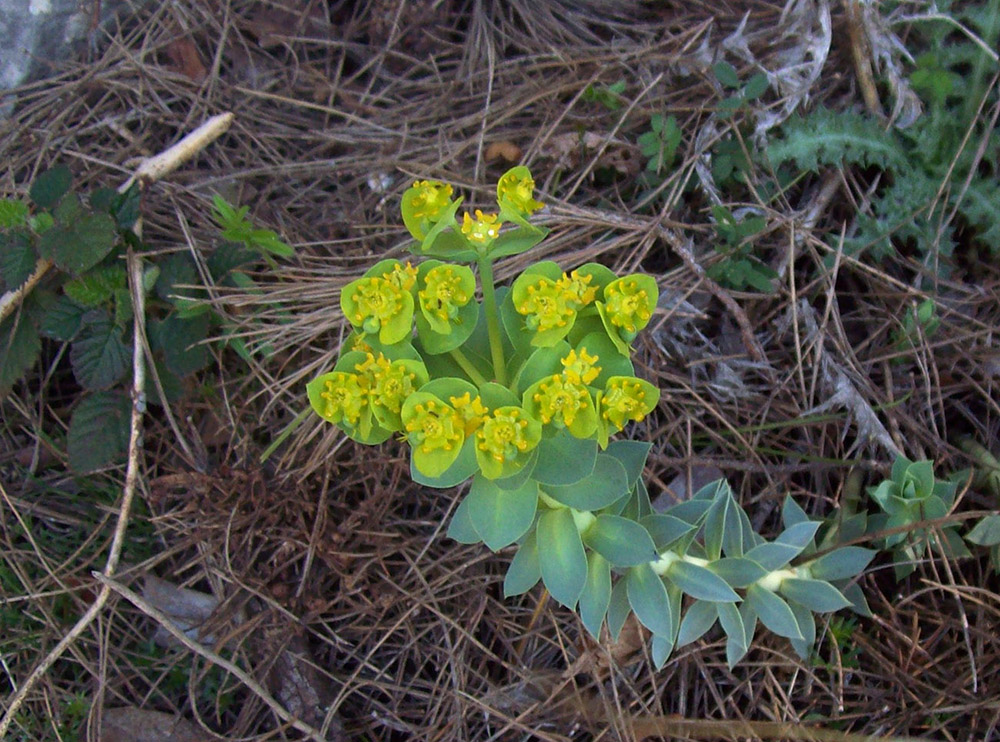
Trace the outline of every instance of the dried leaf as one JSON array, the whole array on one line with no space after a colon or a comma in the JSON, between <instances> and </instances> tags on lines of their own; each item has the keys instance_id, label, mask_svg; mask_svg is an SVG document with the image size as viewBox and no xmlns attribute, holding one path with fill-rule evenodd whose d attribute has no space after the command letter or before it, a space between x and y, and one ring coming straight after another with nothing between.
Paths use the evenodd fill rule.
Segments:
<instances>
[{"instance_id":1,"label":"dried leaf","mask_svg":"<svg viewBox=\"0 0 1000 742\"><path fill-rule=\"evenodd\" d=\"M173 68L196 84L200 84L207 76L207 70L202 61L194 42L189 37L182 37L172 40L166 47L166 53Z\"/></svg>"},{"instance_id":2,"label":"dried leaf","mask_svg":"<svg viewBox=\"0 0 1000 742\"><path fill-rule=\"evenodd\" d=\"M507 163L515 164L520 162L523 154L522 148L507 139L503 141L490 143L485 150L484 157L487 162L493 162L497 160L501 160Z\"/></svg>"},{"instance_id":3,"label":"dried leaf","mask_svg":"<svg viewBox=\"0 0 1000 742\"><path fill-rule=\"evenodd\" d=\"M208 742L219 738L200 729L190 722L176 715L131 707L123 707L103 710L100 742Z\"/></svg>"},{"instance_id":4,"label":"dried leaf","mask_svg":"<svg viewBox=\"0 0 1000 742\"><path fill-rule=\"evenodd\" d=\"M599 153L594 164L595 168L610 168L623 175L637 176L642 167L639 148L631 144L617 139L609 139L603 135L592 132L575 133L571 132L551 137L541 147L540 156L555 160L554 167L558 169L575 168Z\"/></svg>"},{"instance_id":5,"label":"dried leaf","mask_svg":"<svg viewBox=\"0 0 1000 742\"><path fill-rule=\"evenodd\" d=\"M153 575L146 575L143 588L143 597L151 605L167 615L177 627L193 640L207 645L214 644L214 635L202 635L201 628L209 619L218 606L218 601L214 596L197 591L179 587ZM158 627L153 637L154 642L161 646L176 646L177 642L164 627Z\"/></svg>"}]
</instances>

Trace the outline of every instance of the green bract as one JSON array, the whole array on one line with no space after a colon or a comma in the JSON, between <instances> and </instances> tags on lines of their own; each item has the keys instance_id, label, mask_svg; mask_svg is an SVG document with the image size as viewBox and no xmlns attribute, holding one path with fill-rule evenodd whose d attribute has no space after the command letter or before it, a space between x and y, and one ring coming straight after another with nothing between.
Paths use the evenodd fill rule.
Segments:
<instances>
[{"instance_id":1,"label":"green bract","mask_svg":"<svg viewBox=\"0 0 1000 742\"><path fill-rule=\"evenodd\" d=\"M595 262L568 270L549 260L532 264L506 288L493 285L493 260L529 249L547 234L528 220L543 204L535 199L531 172L521 165L506 172L497 183L497 212L471 209L456 217L462 200L440 181L418 181L403 194L402 214L417 256L436 258L413 264L383 259L342 291L342 310L355 330L333 369L313 380L306 388L314 411L360 443L380 443L395 432L409 445L411 477L422 485L447 489L472 479L466 498L457 506L447 534L460 543L484 542L492 550L518 545L504 584L505 595L521 594L541 581L558 603L579 611L585 628L597 638L605 621L615 638L631 610L653 634L652 655L659 666L677 645L696 640L718 623L727 636L727 655L733 664L745 654L758 622L791 640L803 655L815 637L813 613L836 610L854 601L847 581L865 568L873 553L852 546L812 559L818 525L793 506L786 506L786 530L770 543L756 534L724 481L664 513L654 513L642 476L651 444L612 438L656 410L660 389L635 375L630 346L656 310L658 289L653 277L639 273L621 277ZM918 467L901 475L900 489L878 494L889 504L900 498L934 502L926 470Z\"/></svg>"}]
</instances>

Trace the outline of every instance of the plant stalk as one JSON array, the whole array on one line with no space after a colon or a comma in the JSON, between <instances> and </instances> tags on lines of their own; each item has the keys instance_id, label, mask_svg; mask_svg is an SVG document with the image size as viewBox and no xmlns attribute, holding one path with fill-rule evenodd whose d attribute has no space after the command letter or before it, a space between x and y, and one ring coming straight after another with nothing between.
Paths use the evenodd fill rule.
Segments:
<instances>
[{"instance_id":1,"label":"plant stalk","mask_svg":"<svg viewBox=\"0 0 1000 742\"><path fill-rule=\"evenodd\" d=\"M483 308L486 313L487 326L495 377L496 381L503 386L507 386L506 371L506 366L502 344L501 331L495 289L492 263L488 256L480 255L477 260L483 292Z\"/></svg>"},{"instance_id":2,"label":"plant stalk","mask_svg":"<svg viewBox=\"0 0 1000 742\"><path fill-rule=\"evenodd\" d=\"M477 386L481 386L488 382L475 367L467 356L462 352L459 347L450 351L450 355L461 368Z\"/></svg>"}]
</instances>

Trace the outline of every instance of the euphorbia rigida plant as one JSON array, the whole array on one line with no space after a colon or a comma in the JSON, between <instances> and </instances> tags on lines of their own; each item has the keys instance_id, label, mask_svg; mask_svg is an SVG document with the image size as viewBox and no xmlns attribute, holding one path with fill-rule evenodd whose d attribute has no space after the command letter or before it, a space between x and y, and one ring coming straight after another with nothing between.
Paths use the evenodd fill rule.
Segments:
<instances>
[{"instance_id":1,"label":"euphorbia rigida plant","mask_svg":"<svg viewBox=\"0 0 1000 742\"><path fill-rule=\"evenodd\" d=\"M655 410L660 390L634 373L631 344L653 316L659 292L654 277L641 273L620 276L596 262L567 271L551 260L533 263L507 287L494 284L494 261L528 251L549 233L529 220L544 205L535 199L533 178L525 166L506 172L497 183L497 211L459 211L463 201L448 184L427 180L415 182L402 196L402 220L414 239L410 251L419 261L382 260L341 290L341 311L354 329L333 369L310 382L306 390L313 410L360 444L379 444L395 434L409 444L411 477L422 485L448 489L472 481L448 528L448 536L461 543L484 543L494 551L518 544L503 585L507 597L529 591L541 580L555 601L579 612L586 630L598 638L604 621L615 638L631 610L651 632L654 660L661 665L676 645L697 639L719 621L728 637L728 657L733 664L745 654L757 620L805 648L816 635L811 611L840 609L850 603L828 580L852 577L868 563L869 551L839 548L810 567L789 568L789 562L810 549L819 524L802 518L771 544L755 533L723 480L665 513L653 513L642 475L651 443L613 437ZM683 595L688 595L688 607L682 621Z\"/></svg>"}]
</instances>

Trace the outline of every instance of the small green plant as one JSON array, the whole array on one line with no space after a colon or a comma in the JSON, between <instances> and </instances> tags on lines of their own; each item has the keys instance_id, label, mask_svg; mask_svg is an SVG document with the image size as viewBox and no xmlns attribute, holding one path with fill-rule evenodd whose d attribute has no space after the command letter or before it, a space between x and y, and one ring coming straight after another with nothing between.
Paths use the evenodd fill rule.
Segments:
<instances>
[{"instance_id":1,"label":"small green plant","mask_svg":"<svg viewBox=\"0 0 1000 742\"><path fill-rule=\"evenodd\" d=\"M625 80L621 80L609 85L605 84L591 84L581 93L581 100L598 104L610 111L615 111L619 110L623 107L622 96L626 88L626 84Z\"/></svg>"},{"instance_id":2,"label":"small green plant","mask_svg":"<svg viewBox=\"0 0 1000 742\"><path fill-rule=\"evenodd\" d=\"M914 349L934 335L940 326L941 322L936 312L936 303L931 299L927 299L915 307L908 308L903 317L902 326L893 332L893 346L899 351L904 353ZM899 363L905 362L905 357L894 359Z\"/></svg>"},{"instance_id":3,"label":"small green plant","mask_svg":"<svg viewBox=\"0 0 1000 742\"><path fill-rule=\"evenodd\" d=\"M730 94L716 105L716 112L719 117L725 119L732 117L752 101L758 98L766 92L769 86L767 75L763 73L755 73L745 83L740 80L738 73L734 66L727 62L721 61L713 65L712 69L718 81Z\"/></svg>"},{"instance_id":4,"label":"small green plant","mask_svg":"<svg viewBox=\"0 0 1000 742\"><path fill-rule=\"evenodd\" d=\"M814 538L820 527L792 503L785 506L785 531L772 543L757 535L724 480L664 513L653 513L642 476L650 443L611 438L655 409L660 390L634 374L631 343L652 317L659 290L648 274L617 276L602 264L589 263L567 273L549 260L530 265L508 288L494 286L493 264L496 259L525 252L547 235L528 220L543 205L534 199L534 181L526 167L515 167L499 178L496 213L467 212L457 221L460 204L449 185L420 180L403 194L401 217L415 240L410 251L424 262L380 261L341 291L341 309L354 330L333 368L307 384L311 409L359 443L379 444L396 434L409 444L411 476L426 487L450 488L472 479L468 493L456 509L447 532L456 542L485 544L494 551L518 544L503 585L507 597L524 593L541 581L554 599L579 613L586 629L597 638L604 622L616 638L631 611L653 633L652 658L661 667L675 646L696 640L718 622L726 633L728 662L735 664L746 654L758 622L790 640L804 658L815 640L814 612L833 611L852 604L840 588L865 568L874 553L857 547L838 548L816 558ZM459 262L475 262L483 301L476 300L477 274Z\"/></svg>"},{"instance_id":5,"label":"small green plant","mask_svg":"<svg viewBox=\"0 0 1000 742\"><path fill-rule=\"evenodd\" d=\"M661 114L656 114L650 118L650 129L639 136L637 142L643 156L647 159L646 170L657 175L673 165L681 139L681 131L674 116L665 117Z\"/></svg>"},{"instance_id":6,"label":"small green plant","mask_svg":"<svg viewBox=\"0 0 1000 742\"><path fill-rule=\"evenodd\" d=\"M66 443L71 469L86 473L123 460L129 433L130 402L124 388L131 373L133 304L124 258L127 247L144 253L145 247L131 229L140 215L139 188L134 185L122 194L103 187L83 196L72 189L72 173L61 165L40 174L29 189L30 203L7 199L0 202L0 290L13 291L25 285L34 271L45 271L44 279L25 297L18 310L0 322L0 396L7 394L41 359L43 339L68 344L72 376L83 392L76 400L68 427ZM195 261L183 252L145 261L141 289L146 296L146 328L156 363L156 374L170 400L180 395L184 378L208 365L212 357L205 342L221 325L221 318L209 308ZM288 256L290 249L268 230L255 230L245 219L246 208L235 211L217 196L215 205L226 242L210 255L205 264L214 283L246 286L252 281L238 269L270 255ZM177 297L182 290L189 298ZM248 353L240 344L236 350Z\"/></svg>"},{"instance_id":7,"label":"small green plant","mask_svg":"<svg viewBox=\"0 0 1000 742\"><path fill-rule=\"evenodd\" d=\"M928 545L933 545L949 558L971 556L958 533L958 525L950 524L931 529L922 525L925 521L944 518L953 507L958 481L957 477L947 481L936 481L931 460L914 462L899 455L892 466L890 478L868 489L868 494L883 512L868 518L868 531L872 533L888 530L896 531L881 539L882 548L892 551L896 579L900 580L912 573L927 551Z\"/></svg>"},{"instance_id":8,"label":"small green plant","mask_svg":"<svg viewBox=\"0 0 1000 742\"><path fill-rule=\"evenodd\" d=\"M712 207L716 232L719 238L715 245L716 250L724 257L708 267L706 272L709 277L723 285L736 290L751 288L764 293L769 293L773 291L772 281L778 274L755 255L753 249L753 237L762 231L766 225L765 217L753 216L738 220L729 209L720 205Z\"/></svg>"}]
</instances>

